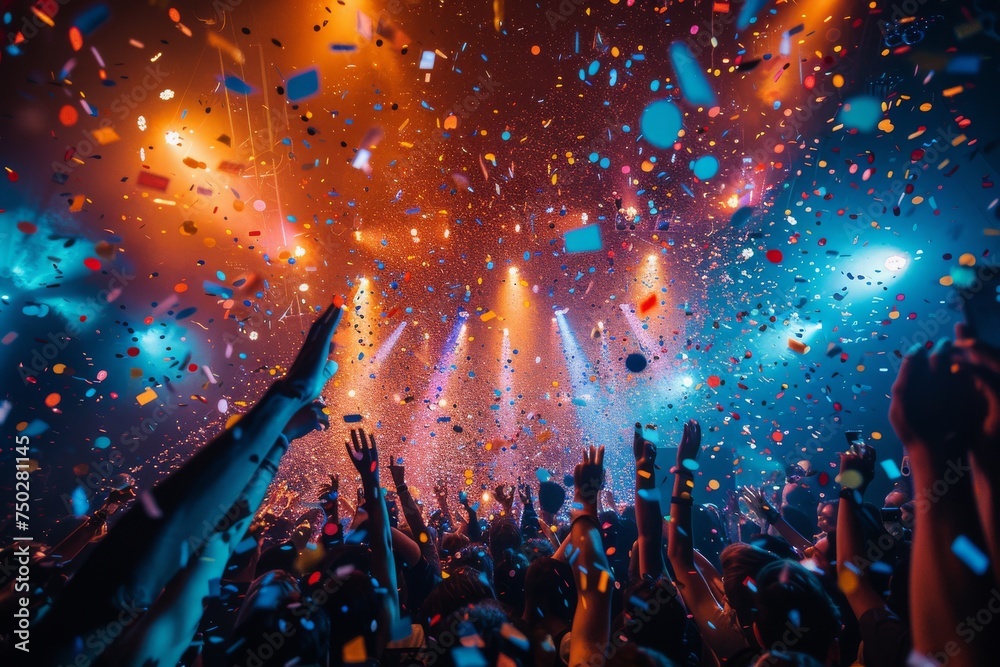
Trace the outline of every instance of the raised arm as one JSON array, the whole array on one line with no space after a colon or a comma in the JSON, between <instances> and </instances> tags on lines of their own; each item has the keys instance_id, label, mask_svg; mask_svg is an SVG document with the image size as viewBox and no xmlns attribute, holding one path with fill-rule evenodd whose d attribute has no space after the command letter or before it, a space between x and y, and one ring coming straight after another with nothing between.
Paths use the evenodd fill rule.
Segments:
<instances>
[{"instance_id":1,"label":"raised arm","mask_svg":"<svg viewBox=\"0 0 1000 667\"><path fill-rule=\"evenodd\" d=\"M583 453L582 462L576 466L574 473L575 498L572 510L573 515L569 539L569 561L573 570L579 598L572 624L572 638L570 646L569 667L578 667L592 664L593 656L605 656L609 645L611 625L610 614L614 578L602 546L600 526L597 511L597 496L604 483L603 457L604 447L596 448L592 446Z\"/></svg>"},{"instance_id":2,"label":"raised arm","mask_svg":"<svg viewBox=\"0 0 1000 667\"><path fill-rule=\"evenodd\" d=\"M115 663L140 667L158 662L164 665L177 665L193 638L203 613L203 600L211 595L211 582L222 578L225 567L241 542L275 475L288 443L315 429L329 428L329 422L322 403L318 401L297 412L285 427L282 438L272 447L248 485L228 513L214 518L216 531L208 536L203 546L197 550L197 556L169 582L161 595L132 631L125 635L119 651L115 655Z\"/></svg>"},{"instance_id":3,"label":"raised arm","mask_svg":"<svg viewBox=\"0 0 1000 667\"><path fill-rule=\"evenodd\" d=\"M981 523L992 563L1000 563L1000 349L970 337L964 325L958 325L956 345L963 351L964 363L974 381L976 390L984 402L983 411L975 417L973 431L970 441L970 454L974 484L976 489ZM994 569L995 582L1000 585L1000 570Z\"/></svg>"},{"instance_id":4,"label":"raised arm","mask_svg":"<svg viewBox=\"0 0 1000 667\"><path fill-rule=\"evenodd\" d=\"M201 522L224 507L230 507L248 484L293 414L316 399L338 366L329 358L332 336L343 312L331 305L313 325L302 348L286 377L273 385L248 414L199 451L193 458L151 491L140 496L140 500L100 544L39 623L39 631L51 639L45 644L43 661L71 655L74 639L105 627L127 610L147 608L190 558L189 540L199 534Z\"/></svg>"},{"instance_id":5,"label":"raised arm","mask_svg":"<svg viewBox=\"0 0 1000 667\"><path fill-rule=\"evenodd\" d=\"M961 646L957 655L950 651L949 665L961 667L994 663L997 633L981 632L966 638L967 618L973 618L987 606L995 584L989 563L977 556L985 547L970 475L964 473L968 468L968 448L981 404L968 371L956 363L956 356L949 342L941 341L931 355L920 345L905 357L892 390L890 421L905 447L909 459L914 488L927 493L945 483L947 491L932 498L918 497L915 503L915 521L910 580L911 620L914 650L925 656L939 654L950 646Z\"/></svg>"},{"instance_id":6,"label":"raised arm","mask_svg":"<svg viewBox=\"0 0 1000 667\"><path fill-rule=\"evenodd\" d=\"M372 575L385 590L385 601L380 629L383 645L396 638L391 635L396 631L400 617L400 609L394 557L391 548L392 537L388 511L383 490L380 485L378 454L374 437L366 435L363 429L357 430L351 429L351 442L345 443L352 462L361 477L368 514L368 538L372 556Z\"/></svg>"},{"instance_id":7,"label":"raised arm","mask_svg":"<svg viewBox=\"0 0 1000 667\"><path fill-rule=\"evenodd\" d=\"M717 600L712 588L700 572L695 562L692 533L692 514L694 482L694 472L697 468L696 458L701 446L701 431L699 423L693 419L685 424L674 470L675 479L668 530L668 557L673 568L677 586L705 641L720 661L725 661L746 644L740 630L731 623L722 621L724 610Z\"/></svg>"},{"instance_id":8,"label":"raised arm","mask_svg":"<svg viewBox=\"0 0 1000 667\"><path fill-rule=\"evenodd\" d=\"M436 546L428 530L419 507L410 492L405 482L405 466L401 465L390 465L390 470L406 523L409 527L414 539L418 545L422 556L434 569L436 573L440 573L440 561Z\"/></svg>"},{"instance_id":9,"label":"raised arm","mask_svg":"<svg viewBox=\"0 0 1000 667\"><path fill-rule=\"evenodd\" d=\"M860 619L864 614L873 609L881 609L885 607L885 602L872 584L870 578L870 565L866 559L861 515L860 517L862 494L856 483L842 488L837 520L837 550L836 557L839 586L845 595L856 618ZM847 471L856 470L862 467L866 452L856 450L840 454L841 480L850 484L853 476Z\"/></svg>"},{"instance_id":10,"label":"raised arm","mask_svg":"<svg viewBox=\"0 0 1000 667\"><path fill-rule=\"evenodd\" d=\"M657 578L666 572L661 549L663 524L656 482L656 470L655 466L656 450L655 446L643 437L641 424L636 422L634 431L633 448L636 469L635 480L635 505L638 534L639 568L641 576L647 575Z\"/></svg>"},{"instance_id":11,"label":"raised arm","mask_svg":"<svg viewBox=\"0 0 1000 667\"><path fill-rule=\"evenodd\" d=\"M526 540L531 539L538 536L541 530L536 512L533 505L532 489L530 485L519 481L518 488L518 492L522 505L522 511L520 527L522 538Z\"/></svg>"},{"instance_id":12,"label":"raised arm","mask_svg":"<svg viewBox=\"0 0 1000 667\"><path fill-rule=\"evenodd\" d=\"M800 558L805 554L806 550L814 546L812 542L795 530L791 525L787 523L777 510L768 500L763 490L752 487L745 487L741 492L742 499L753 512L759 516L766 525L761 528L766 529L767 525L771 526L800 554Z\"/></svg>"}]
</instances>

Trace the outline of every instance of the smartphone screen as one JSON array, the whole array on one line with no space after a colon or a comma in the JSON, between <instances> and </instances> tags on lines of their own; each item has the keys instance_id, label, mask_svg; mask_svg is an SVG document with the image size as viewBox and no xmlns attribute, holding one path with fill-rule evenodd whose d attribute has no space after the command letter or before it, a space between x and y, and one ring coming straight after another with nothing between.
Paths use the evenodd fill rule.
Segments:
<instances>
[{"instance_id":1,"label":"smartphone screen","mask_svg":"<svg viewBox=\"0 0 1000 667\"><path fill-rule=\"evenodd\" d=\"M645 440L650 443L655 445L659 443L658 433L656 426L651 424L647 424L642 431L642 435Z\"/></svg>"}]
</instances>

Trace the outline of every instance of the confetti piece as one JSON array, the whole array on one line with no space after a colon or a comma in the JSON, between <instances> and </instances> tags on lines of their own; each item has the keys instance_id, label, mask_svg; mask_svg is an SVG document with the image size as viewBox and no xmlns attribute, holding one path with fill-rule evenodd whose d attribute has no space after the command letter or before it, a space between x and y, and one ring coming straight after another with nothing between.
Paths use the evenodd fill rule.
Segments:
<instances>
[{"instance_id":1,"label":"confetti piece","mask_svg":"<svg viewBox=\"0 0 1000 667\"><path fill-rule=\"evenodd\" d=\"M683 119L681 112L670 100L660 100L652 103L645 108L640 119L640 128L645 139L654 147L664 149L672 147L677 138L682 127Z\"/></svg>"},{"instance_id":2,"label":"confetti piece","mask_svg":"<svg viewBox=\"0 0 1000 667\"><path fill-rule=\"evenodd\" d=\"M635 373L641 372L646 368L648 363L646 358L644 355L637 353L632 353L627 356L625 362L626 367L630 372Z\"/></svg>"},{"instance_id":3,"label":"confetti piece","mask_svg":"<svg viewBox=\"0 0 1000 667\"><path fill-rule=\"evenodd\" d=\"M788 348L795 352L802 354L806 353L809 349L809 347L800 341L790 338L787 342Z\"/></svg>"},{"instance_id":4,"label":"confetti piece","mask_svg":"<svg viewBox=\"0 0 1000 667\"><path fill-rule=\"evenodd\" d=\"M985 574L989 567L990 561L987 555L965 535L961 535L954 540L951 546L953 553L967 566L977 575L981 575Z\"/></svg>"},{"instance_id":5,"label":"confetti piece","mask_svg":"<svg viewBox=\"0 0 1000 667\"><path fill-rule=\"evenodd\" d=\"M287 95L289 101L295 103L310 98L319 92L319 74L318 69L314 68L296 74L288 79L287 84Z\"/></svg>"},{"instance_id":6,"label":"confetti piece","mask_svg":"<svg viewBox=\"0 0 1000 667\"><path fill-rule=\"evenodd\" d=\"M901 473L895 461L891 459L886 459L881 461L881 465L886 473L886 474L891 481L901 477Z\"/></svg>"},{"instance_id":7,"label":"confetti piece","mask_svg":"<svg viewBox=\"0 0 1000 667\"><path fill-rule=\"evenodd\" d=\"M711 155L707 155L699 158L690 164L692 170L695 176L701 180L707 180L715 176L718 172L720 166L718 159Z\"/></svg>"},{"instance_id":8,"label":"confetti piece","mask_svg":"<svg viewBox=\"0 0 1000 667\"><path fill-rule=\"evenodd\" d=\"M358 414L352 414L348 415L344 415L342 420L346 423L357 423L362 421L362 415Z\"/></svg>"},{"instance_id":9,"label":"confetti piece","mask_svg":"<svg viewBox=\"0 0 1000 667\"><path fill-rule=\"evenodd\" d=\"M573 253L592 252L600 250L603 248L599 226L595 224L567 231L564 235L564 245L567 253Z\"/></svg>"},{"instance_id":10,"label":"confetti piece","mask_svg":"<svg viewBox=\"0 0 1000 667\"><path fill-rule=\"evenodd\" d=\"M669 53L673 67L677 75L680 89L683 96L690 104L697 106L714 106L718 103L716 95L696 58L687 44L681 41L674 41L669 48Z\"/></svg>"},{"instance_id":11,"label":"confetti piece","mask_svg":"<svg viewBox=\"0 0 1000 667\"><path fill-rule=\"evenodd\" d=\"M224 84L226 88L235 93L243 95L249 95L253 92L253 88L248 84L238 77L231 75L225 77Z\"/></svg>"},{"instance_id":12,"label":"confetti piece","mask_svg":"<svg viewBox=\"0 0 1000 667\"><path fill-rule=\"evenodd\" d=\"M144 187L165 192L169 184L170 180L168 177L158 175L150 173L151 172L141 171L136 180L137 184Z\"/></svg>"},{"instance_id":13,"label":"confetti piece","mask_svg":"<svg viewBox=\"0 0 1000 667\"><path fill-rule=\"evenodd\" d=\"M863 95L854 97L845 101L838 115L838 121L844 124L849 129L855 129L861 132L871 132L876 128L882 115L881 103L877 98Z\"/></svg>"},{"instance_id":14,"label":"confetti piece","mask_svg":"<svg viewBox=\"0 0 1000 667\"><path fill-rule=\"evenodd\" d=\"M151 388L146 388L143 392L136 396L136 399L140 406L144 406L157 398L157 393Z\"/></svg>"}]
</instances>

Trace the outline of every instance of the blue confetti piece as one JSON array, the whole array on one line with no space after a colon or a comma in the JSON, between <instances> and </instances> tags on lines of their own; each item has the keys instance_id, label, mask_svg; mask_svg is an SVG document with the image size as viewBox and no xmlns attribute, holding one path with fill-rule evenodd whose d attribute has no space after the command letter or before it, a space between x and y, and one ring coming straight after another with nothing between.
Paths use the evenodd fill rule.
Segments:
<instances>
[{"instance_id":1,"label":"blue confetti piece","mask_svg":"<svg viewBox=\"0 0 1000 667\"><path fill-rule=\"evenodd\" d=\"M747 0L742 6L737 19L737 30L742 31L746 29L750 24L756 22L756 16L763 8L768 0Z\"/></svg>"},{"instance_id":2,"label":"blue confetti piece","mask_svg":"<svg viewBox=\"0 0 1000 667\"><path fill-rule=\"evenodd\" d=\"M297 74L289 78L287 82L287 90L288 100L294 103L308 98L316 94L319 90L319 80L318 69L313 68Z\"/></svg>"},{"instance_id":3,"label":"blue confetti piece","mask_svg":"<svg viewBox=\"0 0 1000 667\"><path fill-rule=\"evenodd\" d=\"M598 225L595 224L568 231L564 234L564 245L567 253L572 253L591 252L601 250L603 246Z\"/></svg>"},{"instance_id":4,"label":"blue confetti piece","mask_svg":"<svg viewBox=\"0 0 1000 667\"><path fill-rule=\"evenodd\" d=\"M197 307L189 307L182 310L176 315L176 320L182 320L186 319L192 315L197 311Z\"/></svg>"},{"instance_id":5,"label":"blue confetti piece","mask_svg":"<svg viewBox=\"0 0 1000 667\"><path fill-rule=\"evenodd\" d=\"M248 84L238 77L231 75L224 78L224 84L227 89L238 94L247 95L253 92L253 88Z\"/></svg>"},{"instance_id":6,"label":"blue confetti piece","mask_svg":"<svg viewBox=\"0 0 1000 667\"><path fill-rule=\"evenodd\" d=\"M694 105L712 107L717 104L717 97L709 81L705 75L693 53L686 43L679 41L675 41L670 45L669 53L673 67L677 74L679 86L684 97L688 102Z\"/></svg>"},{"instance_id":7,"label":"blue confetti piece","mask_svg":"<svg viewBox=\"0 0 1000 667\"><path fill-rule=\"evenodd\" d=\"M962 535L955 539L951 546L953 553L975 573L978 575L984 574L989 568L989 558L970 540L966 536Z\"/></svg>"},{"instance_id":8,"label":"blue confetti piece","mask_svg":"<svg viewBox=\"0 0 1000 667\"><path fill-rule=\"evenodd\" d=\"M894 480L900 477L901 473L896 463L891 459L886 459L881 462L881 465L889 478L889 479Z\"/></svg>"},{"instance_id":9,"label":"blue confetti piece","mask_svg":"<svg viewBox=\"0 0 1000 667\"><path fill-rule=\"evenodd\" d=\"M658 100L648 105L643 112L640 121L640 128L643 135L648 142L655 147L663 149L671 148L677 138L682 127L683 118L680 110L670 100Z\"/></svg>"},{"instance_id":10,"label":"blue confetti piece","mask_svg":"<svg viewBox=\"0 0 1000 667\"><path fill-rule=\"evenodd\" d=\"M881 101L872 96L861 95L845 101L838 115L838 121L844 124L849 129L855 129L861 132L871 132L875 130L882 115Z\"/></svg>"},{"instance_id":11,"label":"blue confetti piece","mask_svg":"<svg viewBox=\"0 0 1000 667\"><path fill-rule=\"evenodd\" d=\"M110 16L110 11L107 5L103 4L98 4L80 14L73 25L85 36L89 36L100 26L107 21Z\"/></svg>"},{"instance_id":12,"label":"blue confetti piece","mask_svg":"<svg viewBox=\"0 0 1000 667\"><path fill-rule=\"evenodd\" d=\"M346 423L356 423L362 421L362 416L359 414L353 414L349 415L344 415L342 420Z\"/></svg>"}]
</instances>

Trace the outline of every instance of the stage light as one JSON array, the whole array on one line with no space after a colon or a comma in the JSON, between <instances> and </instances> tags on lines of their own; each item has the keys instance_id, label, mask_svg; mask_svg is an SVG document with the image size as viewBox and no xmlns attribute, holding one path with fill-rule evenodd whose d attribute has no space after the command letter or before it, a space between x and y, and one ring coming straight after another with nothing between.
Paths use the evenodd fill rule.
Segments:
<instances>
[{"instance_id":1,"label":"stage light","mask_svg":"<svg viewBox=\"0 0 1000 667\"><path fill-rule=\"evenodd\" d=\"M682 379L682 385L687 388L693 386L693 379L689 376L687 376Z\"/></svg>"},{"instance_id":2,"label":"stage light","mask_svg":"<svg viewBox=\"0 0 1000 667\"><path fill-rule=\"evenodd\" d=\"M304 256L306 254L306 250L301 246L297 246L294 253L295 257L299 258Z\"/></svg>"},{"instance_id":3,"label":"stage light","mask_svg":"<svg viewBox=\"0 0 1000 667\"><path fill-rule=\"evenodd\" d=\"M515 276L519 273L517 267L510 267L508 271L508 272L510 276Z\"/></svg>"},{"instance_id":4,"label":"stage light","mask_svg":"<svg viewBox=\"0 0 1000 667\"><path fill-rule=\"evenodd\" d=\"M891 255L886 259L884 264L886 269L890 271L897 272L902 270L907 266L908 262L906 258L899 255Z\"/></svg>"},{"instance_id":5,"label":"stage light","mask_svg":"<svg viewBox=\"0 0 1000 667\"><path fill-rule=\"evenodd\" d=\"M298 288L300 292L304 292L308 291L309 287L310 286L306 283L301 283Z\"/></svg>"},{"instance_id":6,"label":"stage light","mask_svg":"<svg viewBox=\"0 0 1000 667\"><path fill-rule=\"evenodd\" d=\"M647 262L650 263L655 263L656 261L656 256L652 254L647 257Z\"/></svg>"},{"instance_id":7,"label":"stage light","mask_svg":"<svg viewBox=\"0 0 1000 667\"><path fill-rule=\"evenodd\" d=\"M505 336L509 336L509 330L508 328L504 328L503 331L503 335Z\"/></svg>"},{"instance_id":8,"label":"stage light","mask_svg":"<svg viewBox=\"0 0 1000 667\"><path fill-rule=\"evenodd\" d=\"M726 203L730 208L735 209L739 206L739 200L738 195L734 194L728 198Z\"/></svg>"},{"instance_id":9,"label":"stage light","mask_svg":"<svg viewBox=\"0 0 1000 667\"><path fill-rule=\"evenodd\" d=\"M175 145L179 143L181 138L179 133L174 131L169 131L165 133L165 140L167 144Z\"/></svg>"}]
</instances>

